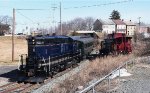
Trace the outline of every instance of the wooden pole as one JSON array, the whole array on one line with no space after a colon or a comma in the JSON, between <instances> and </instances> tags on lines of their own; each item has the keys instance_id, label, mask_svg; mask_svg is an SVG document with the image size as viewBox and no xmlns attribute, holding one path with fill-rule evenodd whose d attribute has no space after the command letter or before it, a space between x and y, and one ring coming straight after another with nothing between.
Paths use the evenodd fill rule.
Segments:
<instances>
[{"instance_id":1,"label":"wooden pole","mask_svg":"<svg viewBox=\"0 0 150 93\"><path fill-rule=\"evenodd\" d=\"M13 20L12 33L12 63L14 60L14 39L15 27L15 9L13 7Z\"/></svg>"}]
</instances>

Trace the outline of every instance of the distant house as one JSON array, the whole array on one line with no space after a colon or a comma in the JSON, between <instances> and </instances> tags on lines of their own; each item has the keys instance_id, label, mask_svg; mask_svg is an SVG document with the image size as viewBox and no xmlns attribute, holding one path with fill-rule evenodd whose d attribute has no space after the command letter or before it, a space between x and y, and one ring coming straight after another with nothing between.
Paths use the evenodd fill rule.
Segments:
<instances>
[{"instance_id":1,"label":"distant house","mask_svg":"<svg viewBox=\"0 0 150 93\"><path fill-rule=\"evenodd\" d=\"M150 25L148 25L148 33L150 33Z\"/></svg>"},{"instance_id":2,"label":"distant house","mask_svg":"<svg viewBox=\"0 0 150 93\"><path fill-rule=\"evenodd\" d=\"M110 34L114 32L115 32L115 23L111 20L110 19L103 21L105 20L98 19L94 22L93 26L93 30L97 32L101 32L105 33Z\"/></svg>"},{"instance_id":3,"label":"distant house","mask_svg":"<svg viewBox=\"0 0 150 93\"><path fill-rule=\"evenodd\" d=\"M93 30L97 32L102 32L103 29L102 26L103 25L100 19L98 19L94 22L93 26Z\"/></svg>"},{"instance_id":4,"label":"distant house","mask_svg":"<svg viewBox=\"0 0 150 93\"><path fill-rule=\"evenodd\" d=\"M103 32L109 34L114 33L116 28L115 27L115 23L111 20L107 19L109 20L103 21L103 27L102 25L103 29Z\"/></svg>"},{"instance_id":5,"label":"distant house","mask_svg":"<svg viewBox=\"0 0 150 93\"><path fill-rule=\"evenodd\" d=\"M146 24L142 23L141 22L139 26L139 23L136 23L137 28L139 33L148 33L149 32L149 28Z\"/></svg>"},{"instance_id":6,"label":"distant house","mask_svg":"<svg viewBox=\"0 0 150 93\"><path fill-rule=\"evenodd\" d=\"M126 34L130 36L133 36L136 30L136 24L134 24L131 20L129 21L124 21L124 22L126 25Z\"/></svg>"},{"instance_id":7,"label":"distant house","mask_svg":"<svg viewBox=\"0 0 150 93\"><path fill-rule=\"evenodd\" d=\"M118 19L119 20L111 20L116 24L115 28L115 32L118 33L126 33L126 25L123 21Z\"/></svg>"}]
</instances>

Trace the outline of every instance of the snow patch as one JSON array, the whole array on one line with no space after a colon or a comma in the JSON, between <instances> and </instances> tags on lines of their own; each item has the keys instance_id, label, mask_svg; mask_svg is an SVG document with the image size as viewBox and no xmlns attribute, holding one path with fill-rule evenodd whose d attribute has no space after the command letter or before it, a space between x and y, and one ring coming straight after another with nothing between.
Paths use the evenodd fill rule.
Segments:
<instances>
[{"instance_id":1,"label":"snow patch","mask_svg":"<svg viewBox=\"0 0 150 93\"><path fill-rule=\"evenodd\" d=\"M120 69L120 77L129 76L133 74L128 73L126 69L125 68L121 68L123 69ZM119 70L116 71L108 78L113 79L119 76Z\"/></svg>"}]
</instances>

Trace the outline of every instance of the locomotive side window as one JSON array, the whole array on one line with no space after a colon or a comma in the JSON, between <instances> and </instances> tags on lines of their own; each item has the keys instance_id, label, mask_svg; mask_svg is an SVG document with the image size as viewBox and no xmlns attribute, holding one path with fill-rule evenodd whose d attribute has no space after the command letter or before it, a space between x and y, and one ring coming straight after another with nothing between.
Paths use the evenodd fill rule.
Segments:
<instances>
[{"instance_id":1,"label":"locomotive side window","mask_svg":"<svg viewBox=\"0 0 150 93\"><path fill-rule=\"evenodd\" d=\"M36 42L37 45L43 45L44 43L44 41L38 40Z\"/></svg>"}]
</instances>

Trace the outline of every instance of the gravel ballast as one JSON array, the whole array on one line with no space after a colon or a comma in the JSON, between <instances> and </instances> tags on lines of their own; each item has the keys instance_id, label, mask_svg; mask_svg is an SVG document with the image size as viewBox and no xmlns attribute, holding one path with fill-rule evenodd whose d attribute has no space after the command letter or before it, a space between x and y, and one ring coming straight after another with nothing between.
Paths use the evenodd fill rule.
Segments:
<instances>
[{"instance_id":1,"label":"gravel ballast","mask_svg":"<svg viewBox=\"0 0 150 93\"><path fill-rule=\"evenodd\" d=\"M81 62L79 66L73 69L67 73L55 79L54 79L47 84L42 86L36 90L31 93L46 93L50 92L52 88L53 88L58 84L62 83L63 81L71 76L75 75L76 74L86 67L89 63L89 61L87 60L83 62Z\"/></svg>"}]
</instances>

